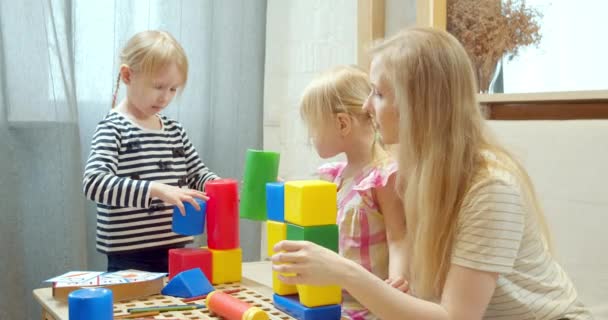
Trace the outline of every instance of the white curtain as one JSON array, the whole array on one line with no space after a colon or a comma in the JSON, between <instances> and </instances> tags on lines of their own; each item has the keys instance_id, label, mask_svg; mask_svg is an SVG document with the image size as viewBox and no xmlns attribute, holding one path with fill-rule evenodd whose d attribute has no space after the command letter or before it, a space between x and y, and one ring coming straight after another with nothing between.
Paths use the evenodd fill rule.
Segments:
<instances>
[{"instance_id":1,"label":"white curtain","mask_svg":"<svg viewBox=\"0 0 608 320\"><path fill-rule=\"evenodd\" d=\"M0 0L0 242L3 255L0 264L0 319L38 319L40 310L32 298L32 289L43 286L46 278L71 270L105 270L105 257L95 251L95 209L92 203L84 199L81 189L82 168L88 154L90 140L96 125L109 110L118 67L118 52L130 36L141 30L160 29L171 32L185 48L190 64L188 84L183 93L166 110L166 114L181 121L206 164L221 176L240 179L246 148L262 148L262 105L266 12L266 0L34 0L12 1ZM259 224L242 222L241 237L245 261L259 258Z\"/></svg>"}]
</instances>

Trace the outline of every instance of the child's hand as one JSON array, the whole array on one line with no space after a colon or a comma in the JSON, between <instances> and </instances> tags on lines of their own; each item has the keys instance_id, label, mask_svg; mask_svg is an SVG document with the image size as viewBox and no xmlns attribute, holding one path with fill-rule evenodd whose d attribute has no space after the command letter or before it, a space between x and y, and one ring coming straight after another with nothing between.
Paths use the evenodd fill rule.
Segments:
<instances>
[{"instance_id":1,"label":"child's hand","mask_svg":"<svg viewBox=\"0 0 608 320\"><path fill-rule=\"evenodd\" d=\"M193 205L194 208L198 211L201 209L199 205L195 200L195 198L201 199L205 201L209 199L204 192L192 189L185 189L161 183L152 182L150 186L151 190L151 197L156 197L169 204L177 206L179 209L181 214L185 216L185 210L183 202L187 202Z\"/></svg>"},{"instance_id":2,"label":"child's hand","mask_svg":"<svg viewBox=\"0 0 608 320\"><path fill-rule=\"evenodd\" d=\"M390 278L384 281L393 287L405 293L409 292L409 282L402 277L401 276L394 278Z\"/></svg>"}]
</instances>

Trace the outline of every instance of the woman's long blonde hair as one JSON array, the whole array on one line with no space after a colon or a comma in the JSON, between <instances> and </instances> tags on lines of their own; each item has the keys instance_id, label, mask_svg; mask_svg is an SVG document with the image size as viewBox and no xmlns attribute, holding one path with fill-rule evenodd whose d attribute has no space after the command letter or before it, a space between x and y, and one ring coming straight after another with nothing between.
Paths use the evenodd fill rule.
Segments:
<instances>
[{"instance_id":1,"label":"woman's long blonde hair","mask_svg":"<svg viewBox=\"0 0 608 320\"><path fill-rule=\"evenodd\" d=\"M548 230L529 177L520 164L488 134L476 96L477 88L471 63L461 44L452 36L446 32L428 28L410 28L374 46L371 53L379 63L388 82L393 88L395 99L399 112L399 174L398 183L402 186L407 225L407 236L410 247L410 274L417 296L434 300L440 298L449 268L459 216L465 196L476 180L487 175L492 168L505 170L515 177L531 210L537 213L548 247L550 243ZM483 153L493 154L494 161L484 157Z\"/></svg>"},{"instance_id":2,"label":"woman's long blonde hair","mask_svg":"<svg viewBox=\"0 0 608 320\"><path fill-rule=\"evenodd\" d=\"M173 63L175 63L183 80L182 88L186 84L188 76L188 61L184 50L177 40L170 34L164 31L150 30L140 32L131 37L120 53L120 63L129 66L132 70L149 75L153 74L159 71ZM119 71L116 81L115 88L113 93L112 108L114 108L119 87L121 76Z\"/></svg>"},{"instance_id":3,"label":"woman's long blonde hair","mask_svg":"<svg viewBox=\"0 0 608 320\"><path fill-rule=\"evenodd\" d=\"M370 126L374 133L377 132L371 115L362 108L371 91L371 87L368 74L362 70L354 66L347 65L335 67L325 72L315 79L306 87L300 101L300 114L308 128L309 132L318 135L324 126L332 121L334 116L339 113L344 113ZM386 154L381 142L375 139L371 147L373 156L375 160L380 156Z\"/></svg>"}]
</instances>

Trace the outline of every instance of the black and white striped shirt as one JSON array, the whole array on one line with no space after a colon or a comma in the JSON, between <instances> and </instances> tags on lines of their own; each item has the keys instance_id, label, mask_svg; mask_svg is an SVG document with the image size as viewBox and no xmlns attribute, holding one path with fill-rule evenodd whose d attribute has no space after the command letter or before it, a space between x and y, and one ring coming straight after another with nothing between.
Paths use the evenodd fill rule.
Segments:
<instances>
[{"instance_id":1,"label":"black and white striped shirt","mask_svg":"<svg viewBox=\"0 0 608 320\"><path fill-rule=\"evenodd\" d=\"M91 144L91 151L84 172L83 187L86 197L97 203L97 250L105 254L130 252L143 249L178 246L192 241L192 237L180 235L172 232L172 216L173 206L167 205L159 199L150 197L150 183L154 181L170 185L202 190L205 182L219 178L204 165L179 122L160 115L162 129L156 130L142 128L123 115L112 110L98 125Z\"/></svg>"},{"instance_id":2,"label":"black and white striped shirt","mask_svg":"<svg viewBox=\"0 0 608 320\"><path fill-rule=\"evenodd\" d=\"M545 245L542 236L541 227L533 208L522 192L515 179L511 174L501 170L492 170L490 175L479 180L471 189L465 198L463 210L460 214L452 259L452 263L458 265L477 270L498 273L496 288L487 308L484 319L564 319L581 320L592 319L591 315L579 300L574 285Z\"/></svg>"}]
</instances>

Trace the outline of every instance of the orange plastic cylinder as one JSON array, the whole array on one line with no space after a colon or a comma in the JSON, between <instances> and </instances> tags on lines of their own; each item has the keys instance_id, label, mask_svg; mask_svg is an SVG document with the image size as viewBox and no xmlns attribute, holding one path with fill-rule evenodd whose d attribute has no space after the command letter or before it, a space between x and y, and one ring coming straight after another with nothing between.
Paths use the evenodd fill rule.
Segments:
<instances>
[{"instance_id":1,"label":"orange plastic cylinder","mask_svg":"<svg viewBox=\"0 0 608 320\"><path fill-rule=\"evenodd\" d=\"M219 291L214 291L207 296L206 303L207 308L214 313L228 320L269 320L267 313L259 308L252 306L247 303L236 298L229 294Z\"/></svg>"}]
</instances>

